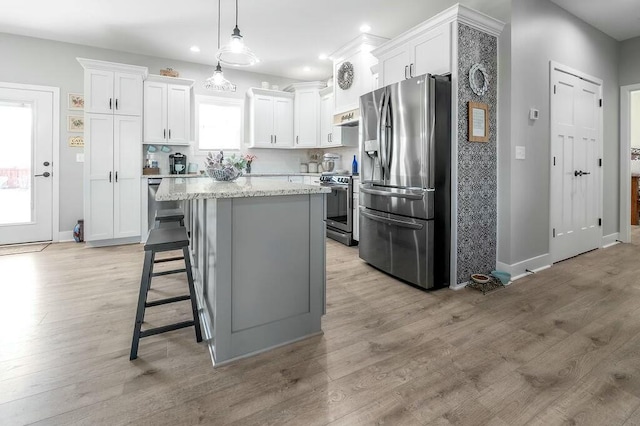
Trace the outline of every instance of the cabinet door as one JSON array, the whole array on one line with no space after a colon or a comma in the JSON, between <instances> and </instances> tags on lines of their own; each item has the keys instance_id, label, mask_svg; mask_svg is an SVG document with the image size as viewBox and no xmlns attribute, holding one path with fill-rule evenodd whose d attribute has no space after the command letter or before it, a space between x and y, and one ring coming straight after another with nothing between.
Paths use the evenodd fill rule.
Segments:
<instances>
[{"instance_id":1,"label":"cabinet door","mask_svg":"<svg viewBox=\"0 0 640 426\"><path fill-rule=\"evenodd\" d=\"M109 71L95 70L87 70L85 73L85 88L84 92L85 98L85 113L92 113L112 114L114 106L113 92L114 90L114 73Z\"/></svg>"},{"instance_id":2,"label":"cabinet door","mask_svg":"<svg viewBox=\"0 0 640 426\"><path fill-rule=\"evenodd\" d=\"M295 93L294 125L295 133L295 147L303 147L305 148L318 146L319 120L319 110L320 98L317 90L302 90Z\"/></svg>"},{"instance_id":3,"label":"cabinet door","mask_svg":"<svg viewBox=\"0 0 640 426\"><path fill-rule=\"evenodd\" d=\"M252 129L251 134L251 146L273 148L274 122L274 102L272 97L257 95L253 98L251 116L252 121L251 125Z\"/></svg>"},{"instance_id":4,"label":"cabinet door","mask_svg":"<svg viewBox=\"0 0 640 426\"><path fill-rule=\"evenodd\" d=\"M116 72L114 75L114 99L115 97L114 110L114 114L142 116L142 95L143 85L142 76L138 74L132 74L128 73Z\"/></svg>"},{"instance_id":5,"label":"cabinet door","mask_svg":"<svg viewBox=\"0 0 640 426\"><path fill-rule=\"evenodd\" d=\"M331 146L332 120L333 122L333 96L329 95L322 98L321 101L320 111L321 109L320 118L320 146Z\"/></svg>"},{"instance_id":6,"label":"cabinet door","mask_svg":"<svg viewBox=\"0 0 640 426\"><path fill-rule=\"evenodd\" d=\"M85 114L85 139L84 188L84 200L85 240L90 241L108 239L113 238L113 183L114 179L113 168L113 115L101 114ZM141 149L139 143L137 148L139 153ZM141 197L138 192L135 198Z\"/></svg>"},{"instance_id":7,"label":"cabinet door","mask_svg":"<svg viewBox=\"0 0 640 426\"><path fill-rule=\"evenodd\" d=\"M141 141L142 133L141 118L133 116L119 116L114 116L113 145L114 180L113 201L113 238L135 237L140 235L141 201L141 183L140 172L142 164Z\"/></svg>"},{"instance_id":8,"label":"cabinet door","mask_svg":"<svg viewBox=\"0 0 640 426\"><path fill-rule=\"evenodd\" d=\"M294 146L293 139L293 99L287 98L279 98L275 97L273 105L274 111L274 126L275 146L278 148L290 148Z\"/></svg>"},{"instance_id":9,"label":"cabinet door","mask_svg":"<svg viewBox=\"0 0 640 426\"><path fill-rule=\"evenodd\" d=\"M381 69L383 80L383 86L399 82L407 78L409 74L408 69L410 62L410 53L407 47L400 47L382 59Z\"/></svg>"},{"instance_id":10,"label":"cabinet door","mask_svg":"<svg viewBox=\"0 0 640 426\"><path fill-rule=\"evenodd\" d=\"M354 240L359 241L359 194L354 192L352 201L353 211L353 224L352 235Z\"/></svg>"},{"instance_id":11,"label":"cabinet door","mask_svg":"<svg viewBox=\"0 0 640 426\"><path fill-rule=\"evenodd\" d=\"M168 139L169 143L184 144L188 144L190 140L190 88L186 86L168 84Z\"/></svg>"},{"instance_id":12,"label":"cabinet door","mask_svg":"<svg viewBox=\"0 0 640 426\"><path fill-rule=\"evenodd\" d=\"M412 63L411 70L412 77L414 77L428 73L435 74L443 74L451 71L451 61L450 24L445 24L440 27L428 32L412 41L411 46Z\"/></svg>"},{"instance_id":13,"label":"cabinet door","mask_svg":"<svg viewBox=\"0 0 640 426\"><path fill-rule=\"evenodd\" d=\"M144 86L144 141L150 143L164 143L167 139L167 84L163 83L145 81Z\"/></svg>"}]
</instances>

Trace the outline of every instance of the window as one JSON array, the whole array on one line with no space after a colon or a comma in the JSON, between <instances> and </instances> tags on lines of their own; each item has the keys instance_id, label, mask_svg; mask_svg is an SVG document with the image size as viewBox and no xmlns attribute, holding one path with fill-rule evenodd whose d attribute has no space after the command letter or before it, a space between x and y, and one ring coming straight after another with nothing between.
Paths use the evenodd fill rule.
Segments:
<instances>
[{"instance_id":1,"label":"window","mask_svg":"<svg viewBox=\"0 0 640 426\"><path fill-rule=\"evenodd\" d=\"M240 150L243 141L244 131L243 119L244 103L243 99L234 99L219 97L198 95L195 100L196 112L196 138L199 151Z\"/></svg>"}]
</instances>

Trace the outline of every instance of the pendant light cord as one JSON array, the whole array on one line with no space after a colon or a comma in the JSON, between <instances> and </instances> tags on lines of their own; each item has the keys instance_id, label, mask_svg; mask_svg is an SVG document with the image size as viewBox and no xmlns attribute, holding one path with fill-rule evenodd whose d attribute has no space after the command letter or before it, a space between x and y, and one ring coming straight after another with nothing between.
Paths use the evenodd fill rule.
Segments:
<instances>
[{"instance_id":1,"label":"pendant light cord","mask_svg":"<svg viewBox=\"0 0 640 426\"><path fill-rule=\"evenodd\" d=\"M236 28L238 27L238 0L236 0Z\"/></svg>"},{"instance_id":2,"label":"pendant light cord","mask_svg":"<svg viewBox=\"0 0 640 426\"><path fill-rule=\"evenodd\" d=\"M218 0L218 20L217 45L218 51L220 48L220 28L221 16L220 18L221 10L221 0Z\"/></svg>"}]
</instances>

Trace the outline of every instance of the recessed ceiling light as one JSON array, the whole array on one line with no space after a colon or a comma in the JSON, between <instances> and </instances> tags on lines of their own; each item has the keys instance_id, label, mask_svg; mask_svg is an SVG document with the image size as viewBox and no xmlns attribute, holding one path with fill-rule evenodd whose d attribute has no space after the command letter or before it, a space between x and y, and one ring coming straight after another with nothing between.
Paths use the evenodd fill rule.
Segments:
<instances>
[{"instance_id":1,"label":"recessed ceiling light","mask_svg":"<svg viewBox=\"0 0 640 426\"><path fill-rule=\"evenodd\" d=\"M192 52L196 53L200 52L200 48L199 47L194 45L195 46L191 46L190 49Z\"/></svg>"},{"instance_id":2,"label":"recessed ceiling light","mask_svg":"<svg viewBox=\"0 0 640 426\"><path fill-rule=\"evenodd\" d=\"M359 28L361 32L366 33L370 31L371 31L371 27L367 24L364 24Z\"/></svg>"},{"instance_id":3,"label":"recessed ceiling light","mask_svg":"<svg viewBox=\"0 0 640 426\"><path fill-rule=\"evenodd\" d=\"M328 59L328 55L324 54L320 54L318 58L321 60L326 60Z\"/></svg>"},{"instance_id":4,"label":"recessed ceiling light","mask_svg":"<svg viewBox=\"0 0 640 426\"><path fill-rule=\"evenodd\" d=\"M310 70L312 69L308 66L306 66L302 69L306 72L312 71Z\"/></svg>"}]
</instances>

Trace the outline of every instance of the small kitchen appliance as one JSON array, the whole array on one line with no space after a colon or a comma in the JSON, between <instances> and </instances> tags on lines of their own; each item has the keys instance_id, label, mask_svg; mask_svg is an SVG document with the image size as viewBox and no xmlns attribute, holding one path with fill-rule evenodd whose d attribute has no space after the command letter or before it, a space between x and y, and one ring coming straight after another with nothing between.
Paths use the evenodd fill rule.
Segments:
<instances>
[{"instance_id":1,"label":"small kitchen appliance","mask_svg":"<svg viewBox=\"0 0 640 426\"><path fill-rule=\"evenodd\" d=\"M177 152L174 154L169 155L170 174L186 174L187 166L187 159L186 155Z\"/></svg>"}]
</instances>

